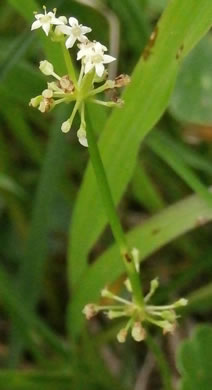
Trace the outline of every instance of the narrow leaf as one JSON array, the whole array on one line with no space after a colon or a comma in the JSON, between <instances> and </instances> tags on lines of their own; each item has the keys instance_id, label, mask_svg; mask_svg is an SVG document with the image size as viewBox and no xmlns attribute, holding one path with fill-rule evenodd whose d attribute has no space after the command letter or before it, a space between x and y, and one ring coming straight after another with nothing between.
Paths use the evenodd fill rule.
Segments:
<instances>
[{"instance_id":1,"label":"narrow leaf","mask_svg":"<svg viewBox=\"0 0 212 390\"><path fill-rule=\"evenodd\" d=\"M102 157L115 202L118 203L133 173L140 143L158 120L166 108L175 83L180 64L184 57L206 32L211 27L212 13L212 5L211 0L206 0L199 2L195 0L172 0L169 4L156 28L149 44L145 50L132 76L132 82L124 94L125 106L122 110L115 110L108 121L101 137L99 145ZM87 267L86 256L106 224L106 219L93 172L90 164L85 175L73 216L72 226L70 230L70 240L69 257L70 271L69 280L75 285Z\"/></svg>"}]
</instances>

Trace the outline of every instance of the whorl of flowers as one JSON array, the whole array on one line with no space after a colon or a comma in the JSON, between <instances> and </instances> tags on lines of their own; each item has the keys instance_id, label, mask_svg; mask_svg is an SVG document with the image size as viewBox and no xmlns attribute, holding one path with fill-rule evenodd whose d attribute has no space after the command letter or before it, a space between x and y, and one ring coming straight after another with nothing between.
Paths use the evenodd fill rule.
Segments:
<instances>
[{"instance_id":1,"label":"whorl of flowers","mask_svg":"<svg viewBox=\"0 0 212 390\"><path fill-rule=\"evenodd\" d=\"M84 146L88 146L86 134L85 103L88 102L104 105L108 107L122 107L124 101L116 97L111 101L108 102L96 99L96 95L110 89L114 90L125 86L131 81L128 75L120 75L114 80L107 80L108 74L104 66L116 60L115 58L107 54L107 47L96 41L90 41L86 35L92 31L90 27L84 26L78 22L77 18L71 17L68 19L64 16L56 17L56 9L51 12L47 12L44 5L44 14L39 13L35 13L35 20L31 27L31 31L39 28L43 29L46 35L56 42L61 42L64 46L65 50L70 49L76 44L78 48L77 57L77 61L81 61L81 68L78 80L76 80L73 69L69 69L68 75L58 75L54 70L54 65L45 60L40 62L40 69L43 74L54 78L47 85L46 89L38 96L31 99L30 105L37 108L43 113L50 111L58 104L75 102L73 110L69 118L61 125L61 129L65 134L71 129L73 121L77 112L80 114L81 124L77 134L80 143Z\"/></svg>"},{"instance_id":2,"label":"whorl of flowers","mask_svg":"<svg viewBox=\"0 0 212 390\"><path fill-rule=\"evenodd\" d=\"M130 332L133 339L138 342L145 340L146 334L145 326L147 323L155 325L162 329L164 334L169 333L173 333L177 324L177 318L176 309L187 305L187 299L182 298L171 304L158 306L150 304L151 299L159 285L158 279L157 278L151 281L149 292L145 295L143 305L138 305L134 302L131 285L129 279L126 279L125 284L128 294L132 294L131 299L125 299L112 293L106 286L101 292L101 296L103 300L102 304L89 303L84 307L83 312L87 319L89 320L102 311L110 320L119 318L124 320L125 324L120 330L117 335L117 340L121 343L125 343L128 333ZM139 273L139 252L135 247L132 251L132 255L135 266L136 272ZM106 304L103 303L106 298Z\"/></svg>"}]
</instances>

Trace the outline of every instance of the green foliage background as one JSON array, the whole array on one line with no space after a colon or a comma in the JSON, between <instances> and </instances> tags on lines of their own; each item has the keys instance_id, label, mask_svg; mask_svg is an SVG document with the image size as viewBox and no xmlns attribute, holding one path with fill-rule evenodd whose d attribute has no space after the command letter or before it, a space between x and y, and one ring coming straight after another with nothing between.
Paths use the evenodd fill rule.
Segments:
<instances>
[{"instance_id":1,"label":"green foliage background","mask_svg":"<svg viewBox=\"0 0 212 390\"><path fill-rule=\"evenodd\" d=\"M208 189L211 183L212 81L212 39L209 30L212 24L212 0L168 0L114 0L87 1L47 1L47 8L58 7L58 14L77 17L83 24L91 26L93 30L91 38L107 44L118 59L118 72L132 74L132 82L124 93L125 105L123 109L111 112L102 108L88 107L88 126L92 126L99 139L99 146L114 198L130 244L139 248L142 261L147 260L141 267L144 287L148 291L149 281L158 275L162 283L154 301L163 303L185 295L189 300L189 304L179 321L174 351L171 340L152 329L146 343L136 345L130 340L123 346L117 345L115 337L122 323L111 323L101 318L86 326L81 310L86 303L98 299L101 288L111 283L117 292L120 288L120 281L124 271L118 251L113 242L86 150L79 145L76 139L77 122L68 136L61 134L60 126L70 111L69 107L58 109L45 116L27 106L30 99L45 88L45 80L38 69L38 62L45 58L53 62L57 72L62 75L66 72L59 46L49 41L42 32L29 32L34 13L42 4L33 0L6 0L0 4L0 219L0 307L1 313L0 330L0 390L39 389L135 389L149 354L154 356L153 368L146 389L174 389L179 374L174 367L176 349L183 339L188 338L192 327L207 322L210 330L212 287L210 280L212 272L210 224L206 225L212 218L212 198ZM191 386L183 362L178 364L183 390L190 390ZM201 350L211 341L211 336L200 337ZM152 31L155 31L154 44L147 44ZM186 347L190 357L196 356L191 347ZM195 364L188 369L196 371ZM210 377L205 380L210 384Z\"/></svg>"}]
</instances>

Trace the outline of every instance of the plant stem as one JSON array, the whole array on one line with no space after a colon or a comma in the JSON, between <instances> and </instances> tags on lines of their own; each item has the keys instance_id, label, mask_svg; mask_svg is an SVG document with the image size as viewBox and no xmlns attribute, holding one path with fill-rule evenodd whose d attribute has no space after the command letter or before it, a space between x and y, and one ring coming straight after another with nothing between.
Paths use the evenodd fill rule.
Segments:
<instances>
[{"instance_id":1,"label":"plant stem","mask_svg":"<svg viewBox=\"0 0 212 390\"><path fill-rule=\"evenodd\" d=\"M71 57L68 50L65 45L65 42L63 41L62 40L61 44L64 58L68 73L70 80L73 81L75 88L77 85L77 81L74 67L72 61Z\"/></svg>"},{"instance_id":2,"label":"plant stem","mask_svg":"<svg viewBox=\"0 0 212 390\"><path fill-rule=\"evenodd\" d=\"M164 390L174 390L173 386L172 385L172 381L170 369L168 362L167 362L163 352L160 347L154 339L150 335L146 329L147 334L146 341L147 344L149 348L152 352L154 356L159 370L163 384L163 386Z\"/></svg>"},{"instance_id":3,"label":"plant stem","mask_svg":"<svg viewBox=\"0 0 212 390\"><path fill-rule=\"evenodd\" d=\"M105 171L93 131L91 124L87 130L88 145L91 161L93 167L100 193L111 228L114 237L119 247L122 258L124 262L129 279L131 283L133 293L133 297L136 304L143 307L144 302L143 297L139 275L136 270L132 255L127 245L126 238L116 211L114 203Z\"/></svg>"}]
</instances>

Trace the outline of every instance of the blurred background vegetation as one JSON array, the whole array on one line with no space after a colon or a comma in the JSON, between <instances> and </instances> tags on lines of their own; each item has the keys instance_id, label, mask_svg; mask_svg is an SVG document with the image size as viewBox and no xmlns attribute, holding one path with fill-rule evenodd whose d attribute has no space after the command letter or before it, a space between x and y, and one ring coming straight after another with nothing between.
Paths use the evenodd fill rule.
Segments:
<instances>
[{"instance_id":1,"label":"blurred background vegetation","mask_svg":"<svg viewBox=\"0 0 212 390\"><path fill-rule=\"evenodd\" d=\"M88 159L87 150L79 146L73 130L67 137L61 136L60 127L67 115L67 108L58 109L46 116L28 106L29 100L45 88L45 79L38 69L38 62L44 58L49 49L45 40L40 39L40 35L30 31L34 3L29 0L3 0L0 4L0 222L0 389L5 390L49 390L80 389L84 390L129 389L141 390L172 389L180 377L176 365L176 351L184 339L189 337L195 326L211 322L212 288L211 280L212 268L211 225L205 224L212 215L200 215L196 221L196 229L162 248L158 245L142 267L144 288L148 290L149 282L158 275L162 284L154 300L164 303L182 296L190 297L190 304L185 312L174 335L163 337L158 331L153 329L147 343L135 344L130 338L125 345L117 345L116 334L121 325L117 322L111 324L101 316L80 329L75 336L66 335L75 319L67 315L67 308L75 297L68 284L67 269L72 273L71 266L67 264L67 252L72 214ZM211 163L212 151L212 36L209 32L183 62L169 106L157 127L145 140L139 153L136 167L124 197L118 207L124 227L128 230L146 221L170 205L187 197L195 191L210 207L211 199L206 187L211 185L212 167ZM91 39L97 39L110 47L110 53L118 58L117 69L113 66L110 70L112 76L122 73L131 73L139 58L155 25L168 1L164 0L73 0L55 1L46 1L47 10L57 7L59 15L75 16L85 25L92 27ZM91 264L112 242L110 230L106 229L88 257ZM110 112L93 108L91 120L101 130ZM177 224L177 208L174 217L169 222L169 230ZM118 279L113 285L114 291L118 290L122 279ZM189 214L190 203L185 203L185 220ZM93 220L89 222L91 231L97 221ZM83 245L83 237L79 238L77 246ZM60 58L55 52L55 59L60 62ZM100 272L113 272L105 269Z\"/></svg>"}]
</instances>

